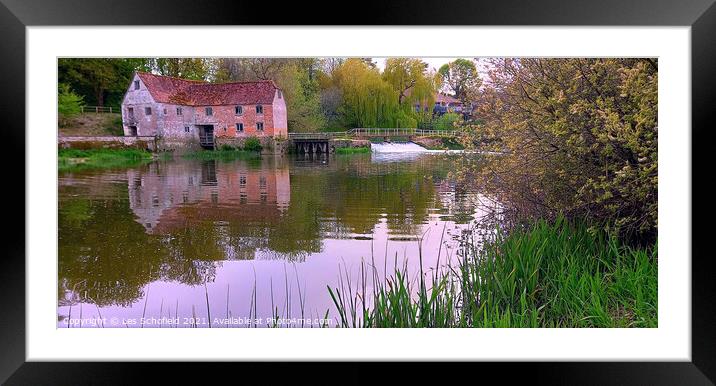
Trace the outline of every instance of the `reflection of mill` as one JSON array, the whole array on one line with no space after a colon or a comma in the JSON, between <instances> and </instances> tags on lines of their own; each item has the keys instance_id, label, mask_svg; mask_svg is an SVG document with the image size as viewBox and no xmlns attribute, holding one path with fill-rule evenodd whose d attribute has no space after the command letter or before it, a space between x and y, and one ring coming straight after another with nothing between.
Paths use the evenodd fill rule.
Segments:
<instances>
[{"instance_id":1,"label":"reflection of mill","mask_svg":"<svg viewBox=\"0 0 716 386\"><path fill-rule=\"evenodd\" d=\"M251 221L257 216L278 216L287 209L290 201L290 183L288 166L267 162L252 166L246 160L229 163L218 163L214 161L198 162L180 162L154 163L143 169L131 169L127 171L130 206L147 233L163 233L173 228L187 226L190 221L214 217L218 221ZM193 218L186 215L187 209L197 213Z\"/></svg>"}]
</instances>

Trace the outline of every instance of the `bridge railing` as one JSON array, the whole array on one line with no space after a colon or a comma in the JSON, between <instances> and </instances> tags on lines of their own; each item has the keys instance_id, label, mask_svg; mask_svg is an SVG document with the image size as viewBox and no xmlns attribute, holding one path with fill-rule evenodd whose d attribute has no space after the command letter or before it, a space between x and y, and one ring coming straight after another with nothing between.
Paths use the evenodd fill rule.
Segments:
<instances>
[{"instance_id":1,"label":"bridge railing","mask_svg":"<svg viewBox=\"0 0 716 386\"><path fill-rule=\"evenodd\" d=\"M319 132L317 133L288 133L289 139L300 140L326 140L338 137L343 137L348 136L347 132Z\"/></svg>"},{"instance_id":2,"label":"bridge railing","mask_svg":"<svg viewBox=\"0 0 716 386\"><path fill-rule=\"evenodd\" d=\"M288 133L289 139L298 140L326 140L341 137L379 137L402 136L427 136L454 137L459 135L459 132L455 130L435 130L407 128L356 128L343 132L328 132L306 133Z\"/></svg>"}]
</instances>

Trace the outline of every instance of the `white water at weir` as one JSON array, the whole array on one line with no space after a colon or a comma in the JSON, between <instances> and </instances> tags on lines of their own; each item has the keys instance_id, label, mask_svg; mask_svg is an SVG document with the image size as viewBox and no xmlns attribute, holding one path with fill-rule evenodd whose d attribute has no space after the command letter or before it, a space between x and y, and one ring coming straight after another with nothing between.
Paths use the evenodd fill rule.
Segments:
<instances>
[{"instance_id":1,"label":"white water at weir","mask_svg":"<svg viewBox=\"0 0 716 386\"><path fill-rule=\"evenodd\" d=\"M381 143L372 143L371 148L372 152L379 153L419 153L430 152L430 151L412 142L398 143L385 142Z\"/></svg>"}]
</instances>

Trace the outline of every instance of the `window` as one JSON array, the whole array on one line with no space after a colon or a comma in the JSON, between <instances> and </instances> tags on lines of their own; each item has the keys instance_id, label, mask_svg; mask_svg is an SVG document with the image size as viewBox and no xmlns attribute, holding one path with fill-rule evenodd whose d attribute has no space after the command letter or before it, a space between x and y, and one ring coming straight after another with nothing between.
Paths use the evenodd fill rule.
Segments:
<instances>
[{"instance_id":1,"label":"window","mask_svg":"<svg viewBox=\"0 0 716 386\"><path fill-rule=\"evenodd\" d=\"M127 111L128 117L130 118L134 118L134 109L131 107L129 107Z\"/></svg>"},{"instance_id":2,"label":"window","mask_svg":"<svg viewBox=\"0 0 716 386\"><path fill-rule=\"evenodd\" d=\"M163 114L166 115L167 115L167 110L165 107L163 110Z\"/></svg>"},{"instance_id":3,"label":"window","mask_svg":"<svg viewBox=\"0 0 716 386\"><path fill-rule=\"evenodd\" d=\"M263 114L263 106L261 105L256 105L256 113L259 114Z\"/></svg>"},{"instance_id":4,"label":"window","mask_svg":"<svg viewBox=\"0 0 716 386\"><path fill-rule=\"evenodd\" d=\"M190 131L190 126L185 126L184 130L185 130L186 133L189 133Z\"/></svg>"},{"instance_id":5,"label":"window","mask_svg":"<svg viewBox=\"0 0 716 386\"><path fill-rule=\"evenodd\" d=\"M140 84L139 80L135 80L134 83L134 88L135 90L139 90L140 88Z\"/></svg>"},{"instance_id":6,"label":"window","mask_svg":"<svg viewBox=\"0 0 716 386\"><path fill-rule=\"evenodd\" d=\"M266 177L262 175L259 179L259 185L260 189L266 189L267 185Z\"/></svg>"},{"instance_id":7,"label":"window","mask_svg":"<svg viewBox=\"0 0 716 386\"><path fill-rule=\"evenodd\" d=\"M262 122L258 122L257 124L256 122L256 127L257 131L263 131L264 127L264 123Z\"/></svg>"},{"instance_id":8,"label":"window","mask_svg":"<svg viewBox=\"0 0 716 386\"><path fill-rule=\"evenodd\" d=\"M213 111L212 107L207 107L206 109L205 107L205 112L207 116L211 116L213 115Z\"/></svg>"},{"instance_id":9,"label":"window","mask_svg":"<svg viewBox=\"0 0 716 386\"><path fill-rule=\"evenodd\" d=\"M181 107L177 107L176 110L176 114L179 116L183 115L183 112Z\"/></svg>"},{"instance_id":10,"label":"window","mask_svg":"<svg viewBox=\"0 0 716 386\"><path fill-rule=\"evenodd\" d=\"M240 175L239 180L240 187L245 187L247 182L247 179L245 175Z\"/></svg>"},{"instance_id":11,"label":"window","mask_svg":"<svg viewBox=\"0 0 716 386\"><path fill-rule=\"evenodd\" d=\"M278 97L280 100L282 97L282 91L280 90L277 91Z\"/></svg>"},{"instance_id":12,"label":"window","mask_svg":"<svg viewBox=\"0 0 716 386\"><path fill-rule=\"evenodd\" d=\"M152 115L152 112L151 107L145 107L145 115Z\"/></svg>"},{"instance_id":13,"label":"window","mask_svg":"<svg viewBox=\"0 0 716 386\"><path fill-rule=\"evenodd\" d=\"M235 106L235 114L237 115L241 115L243 114L243 110L242 106Z\"/></svg>"},{"instance_id":14,"label":"window","mask_svg":"<svg viewBox=\"0 0 716 386\"><path fill-rule=\"evenodd\" d=\"M243 132L244 129L243 124L244 123L237 123L236 128L237 126L237 132Z\"/></svg>"}]
</instances>

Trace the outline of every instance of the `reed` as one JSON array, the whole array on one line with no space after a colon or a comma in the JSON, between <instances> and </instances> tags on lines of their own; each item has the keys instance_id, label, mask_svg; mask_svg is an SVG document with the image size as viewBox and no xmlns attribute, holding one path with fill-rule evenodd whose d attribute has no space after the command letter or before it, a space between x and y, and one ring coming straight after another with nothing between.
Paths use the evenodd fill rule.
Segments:
<instances>
[{"instance_id":1,"label":"reed","mask_svg":"<svg viewBox=\"0 0 716 386\"><path fill-rule=\"evenodd\" d=\"M657 246L637 249L623 245L616 239L583 223L570 223L562 217L553 222L539 221L531 226L505 233L498 230L491 240L479 246L474 242L468 242L461 250L457 263L434 267L432 275L424 273L421 257L420 273L411 281L406 265L396 270L395 274L373 285L373 292L367 297L344 284L347 279L339 277L339 288L327 288L338 312L338 321L340 327L657 327ZM362 313L357 316L355 302L363 300ZM372 278L379 277L374 270Z\"/></svg>"}]
</instances>

